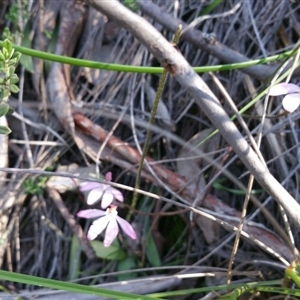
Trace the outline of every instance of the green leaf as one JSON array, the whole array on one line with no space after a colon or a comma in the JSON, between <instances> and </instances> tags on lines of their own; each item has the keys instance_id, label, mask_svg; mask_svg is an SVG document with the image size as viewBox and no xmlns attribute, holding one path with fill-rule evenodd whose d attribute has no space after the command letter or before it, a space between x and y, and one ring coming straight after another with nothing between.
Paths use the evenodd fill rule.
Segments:
<instances>
[{"instance_id":1,"label":"green leaf","mask_svg":"<svg viewBox=\"0 0 300 300\"><path fill-rule=\"evenodd\" d=\"M18 74L13 74L9 79L11 84L14 84L18 82L19 80L18 76L16 75Z\"/></svg>"},{"instance_id":2,"label":"green leaf","mask_svg":"<svg viewBox=\"0 0 300 300\"><path fill-rule=\"evenodd\" d=\"M79 239L74 235L73 235L70 249L69 266L69 273L68 278L70 281L78 278L78 276L80 269L81 261L80 257L81 253L81 249Z\"/></svg>"},{"instance_id":3,"label":"green leaf","mask_svg":"<svg viewBox=\"0 0 300 300\"><path fill-rule=\"evenodd\" d=\"M223 0L213 0L215 1L210 2L210 4L205 7L205 8L201 10L200 15L201 16L207 15L211 13L211 12L223 2Z\"/></svg>"},{"instance_id":4,"label":"green leaf","mask_svg":"<svg viewBox=\"0 0 300 300\"><path fill-rule=\"evenodd\" d=\"M6 89L8 88L3 88L1 92L0 93L1 97L0 95L0 98L4 99L2 98L5 98L9 97L11 93L10 90Z\"/></svg>"},{"instance_id":5,"label":"green leaf","mask_svg":"<svg viewBox=\"0 0 300 300\"><path fill-rule=\"evenodd\" d=\"M10 281L15 282L42 287L65 291L82 294L87 294L95 296L102 296L109 299L138 300L153 300L154 298L147 296L123 292L115 291L110 290L97 287L87 286L82 284L78 284L69 282L65 282L61 280L56 280L50 279L34 276L0 270L0 280Z\"/></svg>"},{"instance_id":6,"label":"green leaf","mask_svg":"<svg viewBox=\"0 0 300 300\"><path fill-rule=\"evenodd\" d=\"M9 69L9 76L13 76L11 75L15 74L15 67L14 66L10 66Z\"/></svg>"},{"instance_id":7,"label":"green leaf","mask_svg":"<svg viewBox=\"0 0 300 300\"><path fill-rule=\"evenodd\" d=\"M126 257L126 253L120 248L113 243L112 245L108 247L104 247L103 243L98 241L91 241L91 245L95 252L97 257L104 259L111 260L122 260Z\"/></svg>"},{"instance_id":8,"label":"green leaf","mask_svg":"<svg viewBox=\"0 0 300 300\"><path fill-rule=\"evenodd\" d=\"M12 51L13 47L11 42L7 39L5 39L3 43L3 50L4 48L7 52L8 55L11 51Z\"/></svg>"},{"instance_id":9,"label":"green leaf","mask_svg":"<svg viewBox=\"0 0 300 300\"><path fill-rule=\"evenodd\" d=\"M1 126L0 124L0 134L6 135L11 133L11 130L6 126Z\"/></svg>"},{"instance_id":10,"label":"green leaf","mask_svg":"<svg viewBox=\"0 0 300 300\"><path fill-rule=\"evenodd\" d=\"M15 52L12 58L16 63L19 61L22 56L23 55L19 52Z\"/></svg>"},{"instance_id":11,"label":"green leaf","mask_svg":"<svg viewBox=\"0 0 300 300\"><path fill-rule=\"evenodd\" d=\"M1 117L7 114L7 113L9 109L9 105L5 103L1 103L0 106L0 117Z\"/></svg>"},{"instance_id":12,"label":"green leaf","mask_svg":"<svg viewBox=\"0 0 300 300\"><path fill-rule=\"evenodd\" d=\"M28 180L23 181L22 186L23 186L25 190L25 194L32 195L39 195L43 194L43 188L41 188L32 178L26 179Z\"/></svg>"},{"instance_id":13,"label":"green leaf","mask_svg":"<svg viewBox=\"0 0 300 300\"><path fill-rule=\"evenodd\" d=\"M7 66L10 67L15 67L17 63L17 60L12 58L13 59L11 59L7 62Z\"/></svg>"},{"instance_id":14,"label":"green leaf","mask_svg":"<svg viewBox=\"0 0 300 300\"><path fill-rule=\"evenodd\" d=\"M5 39L5 41L3 43L3 51L4 57L8 60L13 56L14 52L15 51L11 42L7 39Z\"/></svg>"},{"instance_id":15,"label":"green leaf","mask_svg":"<svg viewBox=\"0 0 300 300\"><path fill-rule=\"evenodd\" d=\"M25 68L25 70L33 74L34 72L33 64L32 59L32 57L27 55L22 55L20 60L20 64Z\"/></svg>"},{"instance_id":16,"label":"green leaf","mask_svg":"<svg viewBox=\"0 0 300 300\"><path fill-rule=\"evenodd\" d=\"M5 114L8 115L12 115L15 111L15 109L11 107L9 107L9 109L7 113Z\"/></svg>"},{"instance_id":17,"label":"green leaf","mask_svg":"<svg viewBox=\"0 0 300 300\"><path fill-rule=\"evenodd\" d=\"M124 6L125 6L131 10L135 12L138 11L139 8L136 3L136 0L125 0L124 2Z\"/></svg>"},{"instance_id":18,"label":"green leaf","mask_svg":"<svg viewBox=\"0 0 300 300\"><path fill-rule=\"evenodd\" d=\"M137 267L136 261L135 261L134 257L130 256L132 257L127 257L126 259L122 260L118 263L118 271L127 271L132 269L136 269ZM134 273L130 272L131 273L127 273L118 275L118 279L119 281L123 281L133 279L137 277L137 273L135 271Z\"/></svg>"},{"instance_id":19,"label":"green leaf","mask_svg":"<svg viewBox=\"0 0 300 300\"><path fill-rule=\"evenodd\" d=\"M20 60L20 64L29 72L33 74L34 72L34 68L33 64L32 57L27 55L22 55Z\"/></svg>"},{"instance_id":20,"label":"green leaf","mask_svg":"<svg viewBox=\"0 0 300 300\"><path fill-rule=\"evenodd\" d=\"M9 53L9 59L11 59L15 51L15 50L13 47L12 49Z\"/></svg>"},{"instance_id":21,"label":"green leaf","mask_svg":"<svg viewBox=\"0 0 300 300\"><path fill-rule=\"evenodd\" d=\"M5 58L3 53L0 49L0 59L1 61L5 61Z\"/></svg>"},{"instance_id":22,"label":"green leaf","mask_svg":"<svg viewBox=\"0 0 300 300\"><path fill-rule=\"evenodd\" d=\"M9 59L9 54L6 48L3 48L2 52L3 50L3 54L6 61L7 60Z\"/></svg>"},{"instance_id":23,"label":"green leaf","mask_svg":"<svg viewBox=\"0 0 300 300\"><path fill-rule=\"evenodd\" d=\"M15 37L10 31L8 27L6 27L3 29L2 36L4 39L9 39L13 44L15 40Z\"/></svg>"},{"instance_id":24,"label":"green leaf","mask_svg":"<svg viewBox=\"0 0 300 300\"><path fill-rule=\"evenodd\" d=\"M11 85L10 86L10 91L14 93L18 93L19 91L19 90L18 86L17 86L13 84Z\"/></svg>"},{"instance_id":25,"label":"green leaf","mask_svg":"<svg viewBox=\"0 0 300 300\"><path fill-rule=\"evenodd\" d=\"M47 38L47 39L51 40L53 35L53 31L45 30L44 29L44 33Z\"/></svg>"},{"instance_id":26,"label":"green leaf","mask_svg":"<svg viewBox=\"0 0 300 300\"><path fill-rule=\"evenodd\" d=\"M153 238L152 233L148 239L148 241L146 249L146 255L149 261L153 267L156 267L161 266L161 262L156 245Z\"/></svg>"}]
</instances>

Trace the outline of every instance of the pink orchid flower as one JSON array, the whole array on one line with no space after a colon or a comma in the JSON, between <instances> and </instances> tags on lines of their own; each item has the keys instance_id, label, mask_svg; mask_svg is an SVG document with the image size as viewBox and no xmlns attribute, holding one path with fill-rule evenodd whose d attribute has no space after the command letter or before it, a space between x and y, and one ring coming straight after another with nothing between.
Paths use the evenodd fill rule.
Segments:
<instances>
[{"instance_id":1,"label":"pink orchid flower","mask_svg":"<svg viewBox=\"0 0 300 300\"><path fill-rule=\"evenodd\" d=\"M285 110L290 113L293 112L299 107L300 103L300 87L294 84L290 83L279 83L279 84L272 86L270 89L269 95L274 96L283 95L287 95L283 98L282 103L284 110Z\"/></svg>"},{"instance_id":2,"label":"pink orchid flower","mask_svg":"<svg viewBox=\"0 0 300 300\"><path fill-rule=\"evenodd\" d=\"M121 192L115 188L109 185L103 183L97 182L85 182L80 185L80 191L82 192L91 191L88 193L87 200L87 204L90 205L94 204L98 201L102 200L101 203L101 208L104 209L108 207L112 202L115 199L121 202L123 202L124 198ZM111 172L109 172L105 175L106 181L111 181L111 176L112 178Z\"/></svg>"},{"instance_id":3,"label":"pink orchid flower","mask_svg":"<svg viewBox=\"0 0 300 300\"><path fill-rule=\"evenodd\" d=\"M128 222L117 215L117 207L113 205L105 211L94 209L90 209L79 211L77 214L78 217L87 218L87 219L92 218L101 217L93 222L89 229L87 237L91 240L93 240L106 228L104 240L104 246L108 248L119 233L119 225L128 236L133 239L136 239L136 234L132 226Z\"/></svg>"}]
</instances>

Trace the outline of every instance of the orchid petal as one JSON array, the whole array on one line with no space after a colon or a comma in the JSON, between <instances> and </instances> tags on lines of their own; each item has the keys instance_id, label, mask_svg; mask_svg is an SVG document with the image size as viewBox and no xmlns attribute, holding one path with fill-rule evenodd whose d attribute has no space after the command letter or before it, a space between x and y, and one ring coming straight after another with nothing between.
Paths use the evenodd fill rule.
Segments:
<instances>
[{"instance_id":1,"label":"orchid petal","mask_svg":"<svg viewBox=\"0 0 300 300\"><path fill-rule=\"evenodd\" d=\"M95 239L107 226L110 222L111 220L110 216L105 216L103 217L98 219L93 222L89 229L87 237L91 240Z\"/></svg>"},{"instance_id":2,"label":"orchid petal","mask_svg":"<svg viewBox=\"0 0 300 300\"><path fill-rule=\"evenodd\" d=\"M274 96L282 95L292 93L299 93L300 91L300 87L294 84L290 83L280 83L276 85L275 85L270 88L269 95Z\"/></svg>"},{"instance_id":3,"label":"orchid petal","mask_svg":"<svg viewBox=\"0 0 300 300\"><path fill-rule=\"evenodd\" d=\"M102 198L101 207L102 208L104 209L108 207L112 202L114 198L114 195L113 194L109 192L105 192Z\"/></svg>"},{"instance_id":4,"label":"orchid petal","mask_svg":"<svg viewBox=\"0 0 300 300\"><path fill-rule=\"evenodd\" d=\"M94 228L91 226L90 226L87 236L88 240L94 240L98 235L98 234L95 230L94 232Z\"/></svg>"},{"instance_id":5,"label":"orchid petal","mask_svg":"<svg viewBox=\"0 0 300 300\"><path fill-rule=\"evenodd\" d=\"M113 241L117 236L119 232L119 230L117 222L115 218L115 217L110 216L110 221L108 224L105 235L104 241L104 245L105 247L109 247Z\"/></svg>"},{"instance_id":6,"label":"orchid petal","mask_svg":"<svg viewBox=\"0 0 300 300\"><path fill-rule=\"evenodd\" d=\"M87 200L87 204L90 205L94 204L99 200L100 200L103 194L103 189L102 191L99 187L98 189L91 190L88 195Z\"/></svg>"},{"instance_id":7,"label":"orchid petal","mask_svg":"<svg viewBox=\"0 0 300 300\"><path fill-rule=\"evenodd\" d=\"M112 187L111 186L110 191L113 195L115 199L121 202L125 201L124 200L124 198L122 192L121 192L118 190Z\"/></svg>"},{"instance_id":8,"label":"orchid petal","mask_svg":"<svg viewBox=\"0 0 300 300\"><path fill-rule=\"evenodd\" d=\"M86 210L82 210L77 213L77 216L80 217L89 219L90 218L94 218L102 216L106 214L106 212L101 210L95 209L88 209Z\"/></svg>"},{"instance_id":9,"label":"orchid petal","mask_svg":"<svg viewBox=\"0 0 300 300\"><path fill-rule=\"evenodd\" d=\"M136 239L136 234L133 228L130 223L129 223L125 220L118 216L116 216L117 221L121 227L122 229L127 235L133 239Z\"/></svg>"},{"instance_id":10,"label":"orchid petal","mask_svg":"<svg viewBox=\"0 0 300 300\"><path fill-rule=\"evenodd\" d=\"M299 107L300 103L300 93L296 93L294 94L290 94L286 95L282 101L283 109L290 113L293 112Z\"/></svg>"},{"instance_id":11,"label":"orchid petal","mask_svg":"<svg viewBox=\"0 0 300 300\"><path fill-rule=\"evenodd\" d=\"M80 184L80 191L82 192L92 190L100 187L104 184L97 182L84 182Z\"/></svg>"}]
</instances>

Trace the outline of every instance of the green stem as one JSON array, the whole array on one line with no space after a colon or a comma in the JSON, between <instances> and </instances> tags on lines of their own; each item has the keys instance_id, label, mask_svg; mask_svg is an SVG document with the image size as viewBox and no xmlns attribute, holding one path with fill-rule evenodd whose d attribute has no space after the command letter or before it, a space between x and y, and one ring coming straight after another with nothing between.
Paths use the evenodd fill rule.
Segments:
<instances>
[{"instance_id":1,"label":"green stem","mask_svg":"<svg viewBox=\"0 0 300 300\"><path fill-rule=\"evenodd\" d=\"M137 197L138 195L136 190L139 188L140 179L143 166L145 158L148 152L149 144L151 137L152 133L149 126L147 130L146 138L141 157L135 184L135 189L132 202L131 209L128 214L127 216L127 220L130 220L131 217L134 209L135 209L137 202ZM153 125L155 118L157 109L164 87L168 74L168 70L164 69L161 77L159 83L154 102L151 112L150 120L149 121L149 125ZM180 24L174 36L173 42L175 45L178 43L180 35L181 35L182 27Z\"/></svg>"},{"instance_id":2,"label":"green stem","mask_svg":"<svg viewBox=\"0 0 300 300\"><path fill-rule=\"evenodd\" d=\"M251 292L253 289L253 288L246 286L241 286L230 293L223 296L218 299L227 300L234 300L238 299L238 297L247 292Z\"/></svg>"},{"instance_id":3,"label":"green stem","mask_svg":"<svg viewBox=\"0 0 300 300\"><path fill-rule=\"evenodd\" d=\"M141 73L156 74L160 74L164 71L162 67L148 67L125 65L106 63L69 57L32 49L30 48L13 45L16 50L25 55L50 61L58 62L71 65L82 67L86 67L96 69L103 69L113 71L126 72ZM195 72L199 73L230 70L244 68L260 64L265 64L271 62L288 58L294 51L287 51L280 54L271 56L267 58L252 60L245 62L236 63L220 65L213 66L197 67L193 68ZM3 41L0 41L0 47L4 46L3 45Z\"/></svg>"},{"instance_id":4,"label":"green stem","mask_svg":"<svg viewBox=\"0 0 300 300\"><path fill-rule=\"evenodd\" d=\"M183 295L189 295L197 293L209 292L214 291L214 292L238 288L243 287L249 287L249 288L258 290L261 288L267 288L272 289L272 288L276 289L275 285L279 285L282 283L281 280L275 280L271 281L251 282L243 284L239 283L238 284L222 285L205 287L188 289L182 290L171 291L159 293L148 294L148 296L150 296L154 298L158 297L166 299L166 298L182 296Z\"/></svg>"},{"instance_id":5,"label":"green stem","mask_svg":"<svg viewBox=\"0 0 300 300\"><path fill-rule=\"evenodd\" d=\"M300 285L300 275L299 277L300 263L296 261L294 262L292 262L290 266L288 266L285 270L285 278L288 279L292 279L295 284L296 284L299 289Z\"/></svg>"}]
</instances>

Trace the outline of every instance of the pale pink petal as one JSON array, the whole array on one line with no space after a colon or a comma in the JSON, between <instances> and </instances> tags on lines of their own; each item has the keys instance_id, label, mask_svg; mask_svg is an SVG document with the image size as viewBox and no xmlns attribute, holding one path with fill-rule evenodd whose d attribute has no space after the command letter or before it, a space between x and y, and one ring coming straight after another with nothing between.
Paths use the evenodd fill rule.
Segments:
<instances>
[{"instance_id":1,"label":"pale pink petal","mask_svg":"<svg viewBox=\"0 0 300 300\"><path fill-rule=\"evenodd\" d=\"M122 229L127 235L133 239L136 239L136 234L133 228L130 223L129 223L125 220L118 216L116 216L117 221L121 227Z\"/></svg>"},{"instance_id":2,"label":"pale pink petal","mask_svg":"<svg viewBox=\"0 0 300 300\"><path fill-rule=\"evenodd\" d=\"M99 200L100 200L103 194L103 190L99 188L97 189L91 190L88 195L87 200L87 204L90 205L94 204L95 203Z\"/></svg>"},{"instance_id":3,"label":"pale pink petal","mask_svg":"<svg viewBox=\"0 0 300 300\"><path fill-rule=\"evenodd\" d=\"M90 218L94 218L102 216L106 214L106 212L101 210L95 209L88 209L86 210L82 210L77 213L77 216L80 217L89 219Z\"/></svg>"},{"instance_id":4,"label":"pale pink petal","mask_svg":"<svg viewBox=\"0 0 300 300\"><path fill-rule=\"evenodd\" d=\"M100 187L104 184L97 182L84 182L80 184L80 191L82 192L92 190Z\"/></svg>"},{"instance_id":5,"label":"pale pink petal","mask_svg":"<svg viewBox=\"0 0 300 300\"><path fill-rule=\"evenodd\" d=\"M104 209L108 207L112 202L114 198L114 195L108 191L104 192L104 194L102 198L101 207L102 208Z\"/></svg>"},{"instance_id":6,"label":"pale pink petal","mask_svg":"<svg viewBox=\"0 0 300 300\"><path fill-rule=\"evenodd\" d=\"M294 111L299 107L300 103L300 94L298 93L294 93L296 94L289 94L285 96L282 102L283 107L286 111L290 113Z\"/></svg>"},{"instance_id":7,"label":"pale pink petal","mask_svg":"<svg viewBox=\"0 0 300 300\"><path fill-rule=\"evenodd\" d=\"M110 216L110 222L109 222L105 233L104 244L105 247L109 247L118 234L119 232L119 230L117 222L115 218Z\"/></svg>"},{"instance_id":8,"label":"pale pink petal","mask_svg":"<svg viewBox=\"0 0 300 300\"><path fill-rule=\"evenodd\" d=\"M106 181L110 181L108 182L112 181L112 173L111 172L107 172L105 176Z\"/></svg>"},{"instance_id":9,"label":"pale pink petal","mask_svg":"<svg viewBox=\"0 0 300 300\"><path fill-rule=\"evenodd\" d=\"M274 96L282 95L292 93L299 93L300 91L300 87L294 84L290 83L279 83L279 84L272 86L270 89L269 95Z\"/></svg>"},{"instance_id":10,"label":"pale pink petal","mask_svg":"<svg viewBox=\"0 0 300 300\"><path fill-rule=\"evenodd\" d=\"M124 198L123 199L123 194L118 190L112 187L110 187L109 191L112 193L115 199L121 202L123 202Z\"/></svg>"},{"instance_id":11,"label":"pale pink petal","mask_svg":"<svg viewBox=\"0 0 300 300\"><path fill-rule=\"evenodd\" d=\"M107 226L109 223L111 219L110 216L105 216L103 217L98 219L93 222L89 229L87 237L91 240L95 239Z\"/></svg>"}]
</instances>

